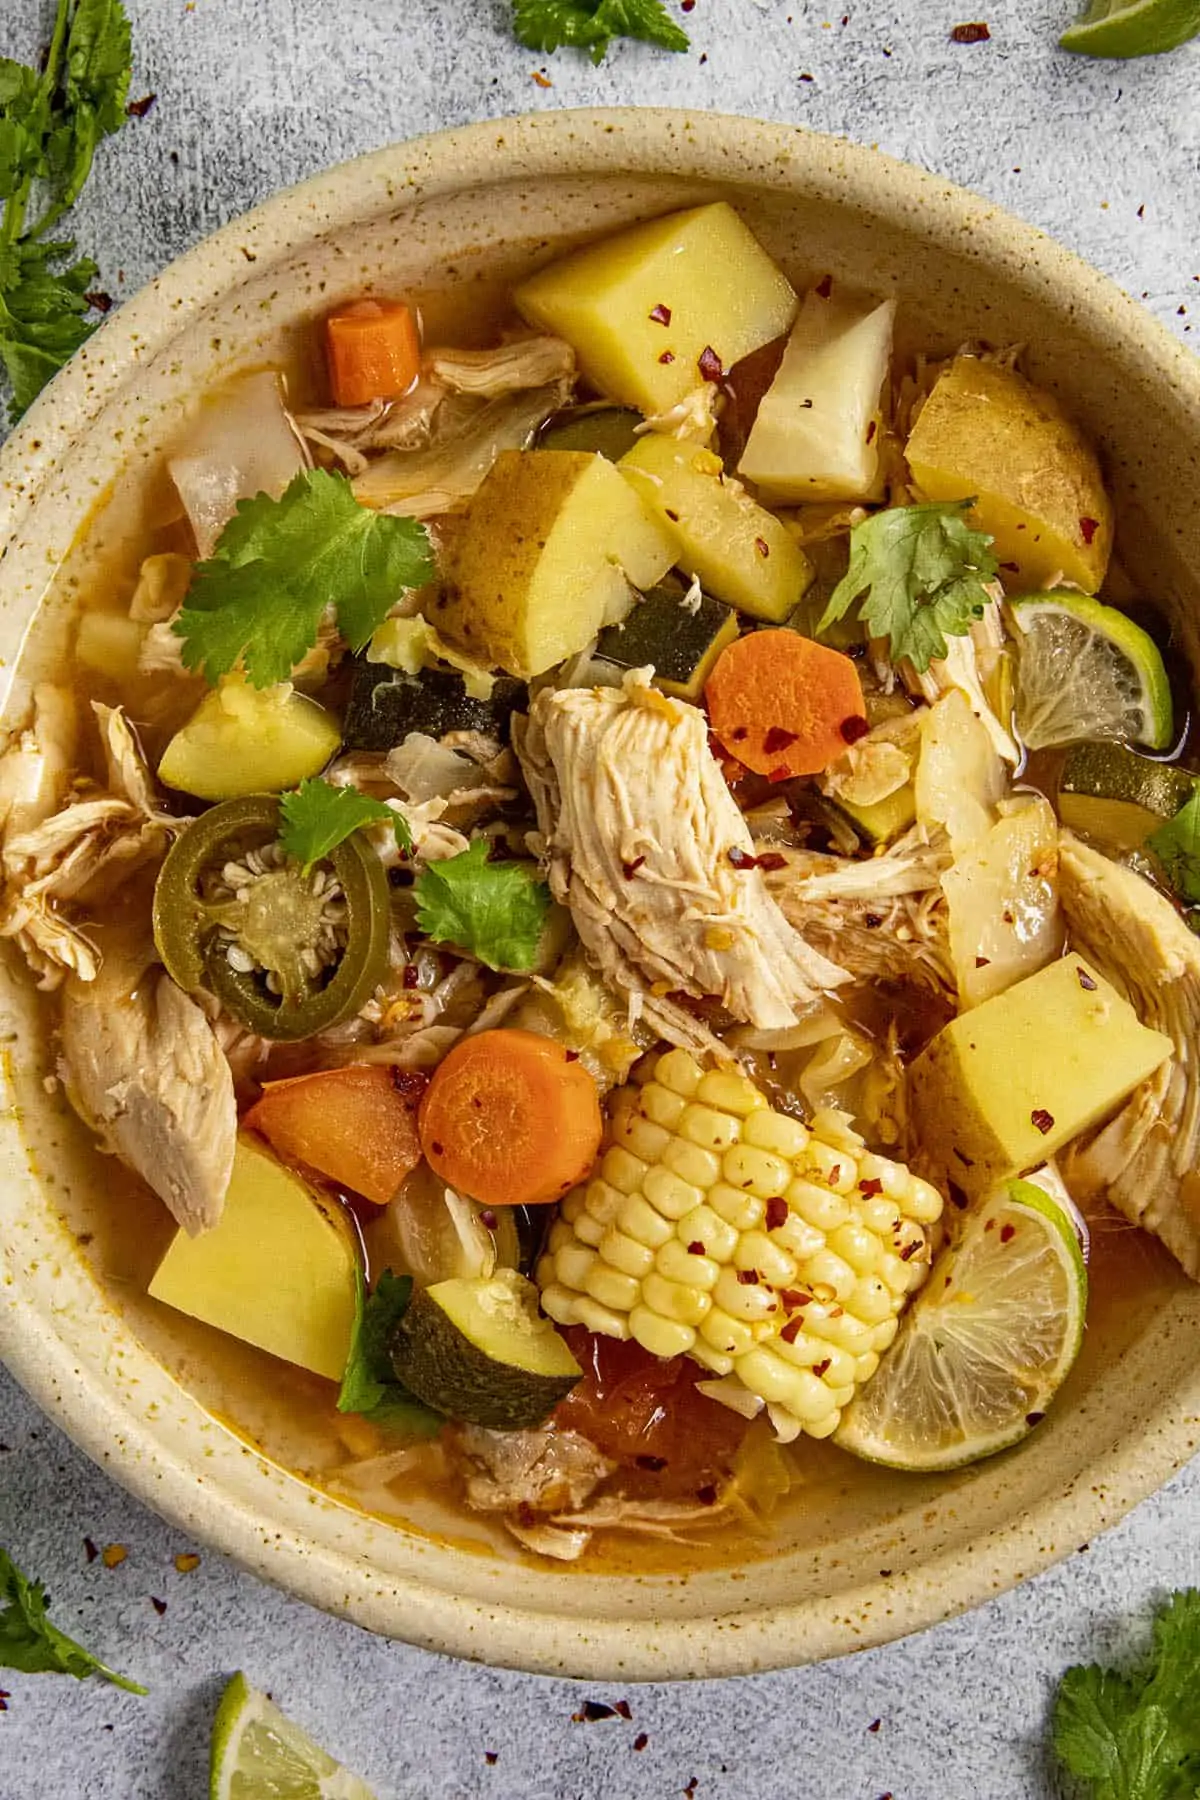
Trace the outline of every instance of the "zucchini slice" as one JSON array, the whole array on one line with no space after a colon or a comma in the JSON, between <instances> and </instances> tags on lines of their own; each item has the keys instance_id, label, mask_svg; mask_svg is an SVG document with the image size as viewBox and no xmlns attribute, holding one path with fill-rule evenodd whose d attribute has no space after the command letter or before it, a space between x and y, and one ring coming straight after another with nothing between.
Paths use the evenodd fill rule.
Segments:
<instances>
[{"instance_id":1,"label":"zucchini slice","mask_svg":"<svg viewBox=\"0 0 1200 1800\"><path fill-rule=\"evenodd\" d=\"M1073 746L1066 757L1059 785L1058 808L1063 824L1114 851L1125 854L1142 847L1148 836L1178 813L1200 786L1200 779L1179 767L1158 762L1113 742L1085 742Z\"/></svg>"},{"instance_id":2,"label":"zucchini slice","mask_svg":"<svg viewBox=\"0 0 1200 1800\"><path fill-rule=\"evenodd\" d=\"M636 410L604 404L592 404L566 409L551 417L538 436L536 449L599 453L614 464L631 449L637 440L638 428L643 424L642 415Z\"/></svg>"},{"instance_id":3,"label":"zucchini slice","mask_svg":"<svg viewBox=\"0 0 1200 1800\"><path fill-rule=\"evenodd\" d=\"M828 804L844 815L867 848L875 849L894 841L912 826L916 820L915 789L910 781L882 800L869 805L857 805L841 797L828 797Z\"/></svg>"},{"instance_id":4,"label":"zucchini slice","mask_svg":"<svg viewBox=\"0 0 1200 1800\"><path fill-rule=\"evenodd\" d=\"M415 1292L406 1313L396 1327L389 1348L397 1378L422 1401L453 1419L498 1430L514 1430L538 1426L581 1377L582 1371L555 1327L539 1313L537 1288L513 1269L500 1269L490 1278L453 1278Z\"/></svg>"},{"instance_id":5,"label":"zucchini slice","mask_svg":"<svg viewBox=\"0 0 1200 1800\"><path fill-rule=\"evenodd\" d=\"M682 605L684 591L663 585L650 590L621 623L602 631L596 649L597 657L629 670L654 665L656 684L668 693L689 701L697 701L718 655L739 634L738 616L734 610L704 594L695 612Z\"/></svg>"},{"instance_id":6,"label":"zucchini slice","mask_svg":"<svg viewBox=\"0 0 1200 1800\"><path fill-rule=\"evenodd\" d=\"M385 664L355 658L351 689L343 727L343 745L346 750L386 751L402 743L408 734L415 731L437 739L454 730L475 730L508 740L512 713L527 703L527 690L522 682L498 675L491 697L485 701L469 696L461 673L429 668L412 677Z\"/></svg>"}]
</instances>

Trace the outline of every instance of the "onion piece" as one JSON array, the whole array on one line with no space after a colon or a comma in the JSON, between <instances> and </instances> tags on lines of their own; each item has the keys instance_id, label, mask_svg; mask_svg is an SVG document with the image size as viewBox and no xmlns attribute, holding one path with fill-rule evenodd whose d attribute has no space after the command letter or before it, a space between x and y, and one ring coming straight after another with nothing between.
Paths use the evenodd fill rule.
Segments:
<instances>
[{"instance_id":1,"label":"onion piece","mask_svg":"<svg viewBox=\"0 0 1200 1800\"><path fill-rule=\"evenodd\" d=\"M170 457L167 464L195 537L200 559L210 558L239 501L263 493L278 499L296 474L310 466L308 455L284 401L281 378L270 370L234 380L204 404L175 454Z\"/></svg>"}]
</instances>

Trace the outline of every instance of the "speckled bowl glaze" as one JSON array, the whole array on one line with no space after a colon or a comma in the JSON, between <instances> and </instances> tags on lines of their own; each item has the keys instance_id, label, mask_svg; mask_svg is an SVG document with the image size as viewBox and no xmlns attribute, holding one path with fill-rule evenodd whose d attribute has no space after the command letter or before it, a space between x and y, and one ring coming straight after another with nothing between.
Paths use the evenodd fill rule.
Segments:
<instances>
[{"instance_id":1,"label":"speckled bowl glaze","mask_svg":"<svg viewBox=\"0 0 1200 1800\"><path fill-rule=\"evenodd\" d=\"M0 636L8 724L21 722L31 667L62 652L51 613L69 604L69 580L47 593L101 497L138 481L198 388L280 352L336 299L362 292L461 285L467 299L583 237L712 196L729 197L795 279L824 273L897 296L912 338L948 350L969 338L1028 343L1031 374L1055 388L1102 445L1122 518L1124 557L1145 590L1173 596L1179 625L1194 653L1200 512L1178 501L1200 487L1200 366L1123 293L1036 232L973 196L865 149L772 124L663 111L619 110L492 122L379 152L289 191L202 244L121 309L48 390L0 456ZM28 986L6 969L0 981L7 1092L0 1120L0 1355L48 1413L123 1484L192 1534L316 1604L424 1646L530 1670L625 1679L735 1674L834 1655L894 1637L966 1609L1076 1549L1171 1475L1196 1448L1200 1290L1169 1278L1097 1340L1047 1424L1020 1450L943 1483L896 1483L886 1508L854 1509L813 1535L794 1528L778 1554L737 1568L689 1570L685 1549L676 1575L613 1576L506 1560L366 1519L280 1470L223 1427L142 1343L78 1242L104 1177L79 1155L43 1086L45 1050ZM13 666L34 617L27 656Z\"/></svg>"}]
</instances>

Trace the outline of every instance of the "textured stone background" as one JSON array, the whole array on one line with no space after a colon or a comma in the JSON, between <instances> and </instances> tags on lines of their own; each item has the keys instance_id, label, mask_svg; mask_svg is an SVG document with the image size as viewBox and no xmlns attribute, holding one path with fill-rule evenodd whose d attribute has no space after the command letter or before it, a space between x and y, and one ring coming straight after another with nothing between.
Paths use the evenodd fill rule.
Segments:
<instances>
[{"instance_id":1,"label":"textured stone background","mask_svg":"<svg viewBox=\"0 0 1200 1800\"><path fill-rule=\"evenodd\" d=\"M632 1723L572 1724L584 1688L460 1665L371 1638L260 1585L211 1554L188 1576L174 1571L174 1553L192 1547L95 1471L0 1374L0 1540L51 1584L60 1622L152 1686L143 1702L97 1685L0 1675L12 1692L0 1722L0 1800L204 1800L207 1733L222 1675L240 1666L393 1800L667 1800L696 1778L696 1800L1041 1800L1054 1791L1041 1744L1051 1683L1068 1662L1121 1651L1138 1616L1162 1590L1200 1580L1200 1464L1083 1555L965 1619L886 1649L812 1669L736 1682L630 1690ZM601 70L569 52L547 60L551 89L532 80L538 64L506 31L507 0L128 0L138 53L134 93L157 92L158 106L105 151L77 227L113 294L124 295L211 229L278 188L351 154L433 128L516 111L595 103L675 103L782 119L872 142L985 193L1048 230L1103 268L1183 334L1200 304L1200 46L1139 64L1087 64L1054 48L1071 0L981 0L993 39L971 48L950 42L951 26L979 15L946 0L838 0L829 14L803 0L695 0L687 59L621 46ZM50 11L49 0L0 0L0 53L32 54ZM83 1537L130 1546L120 1569L85 1561Z\"/></svg>"}]
</instances>

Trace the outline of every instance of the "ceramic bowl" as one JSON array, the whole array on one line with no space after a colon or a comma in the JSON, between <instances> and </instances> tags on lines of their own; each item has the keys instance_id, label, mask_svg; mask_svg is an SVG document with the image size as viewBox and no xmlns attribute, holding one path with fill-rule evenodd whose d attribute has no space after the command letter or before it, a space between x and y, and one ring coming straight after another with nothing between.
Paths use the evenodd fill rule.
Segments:
<instances>
[{"instance_id":1,"label":"ceramic bowl","mask_svg":"<svg viewBox=\"0 0 1200 1800\"><path fill-rule=\"evenodd\" d=\"M744 119L633 109L491 122L381 151L288 191L199 246L119 310L44 395L0 455L0 650L7 687L5 723L20 724L32 677L58 657L83 554L121 557L122 530L152 503L154 458L198 390L240 368L280 355L336 300L364 291L456 291L467 317L498 287L566 245L640 218L719 196L729 198L795 279L832 275L897 299L911 337L948 352L968 339L1027 343L1029 372L1058 392L1102 446L1122 522L1122 555L1144 591L1172 597L1190 651L1200 613L1200 512L1179 499L1200 489L1200 366L1122 292L1031 228L944 181L839 141ZM362 1515L289 1473L220 1421L204 1364L159 1321L152 1327L107 1270L106 1176L46 1085L47 1053L27 983L0 971L5 1103L0 1119L0 1356L46 1411L122 1484L195 1537L314 1603L423 1646L532 1670L612 1678L711 1676L804 1662L887 1640L970 1607L1073 1551L1165 1480L1196 1448L1200 1290L1165 1271L1112 1309L1048 1422L1018 1451L941 1482L896 1478L850 1491L826 1475L799 1499L776 1545L725 1568L681 1548L673 1572L592 1573L500 1555L446 1533L399 1528Z\"/></svg>"}]
</instances>

